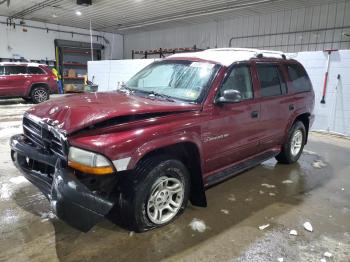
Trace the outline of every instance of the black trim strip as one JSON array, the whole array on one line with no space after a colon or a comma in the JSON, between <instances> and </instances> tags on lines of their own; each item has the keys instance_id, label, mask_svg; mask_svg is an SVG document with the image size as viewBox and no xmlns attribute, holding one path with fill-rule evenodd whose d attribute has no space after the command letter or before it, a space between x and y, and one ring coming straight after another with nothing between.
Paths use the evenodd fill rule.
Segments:
<instances>
[{"instance_id":1,"label":"black trim strip","mask_svg":"<svg viewBox=\"0 0 350 262\"><path fill-rule=\"evenodd\" d=\"M272 151L268 151L242 162L238 163L231 166L224 170L212 175L207 178L207 187L216 184L233 176L238 174L259 164L277 155L278 153L279 152Z\"/></svg>"}]
</instances>

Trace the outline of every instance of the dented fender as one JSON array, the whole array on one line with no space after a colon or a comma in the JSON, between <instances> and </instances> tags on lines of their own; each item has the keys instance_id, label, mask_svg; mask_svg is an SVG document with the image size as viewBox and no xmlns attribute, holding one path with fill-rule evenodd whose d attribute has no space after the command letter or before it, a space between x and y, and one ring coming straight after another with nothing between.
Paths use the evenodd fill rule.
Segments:
<instances>
[{"instance_id":1,"label":"dented fender","mask_svg":"<svg viewBox=\"0 0 350 262\"><path fill-rule=\"evenodd\" d=\"M175 133L171 135L164 136L148 141L137 148L133 153L127 169L133 169L140 160L145 156L155 150L182 143L191 143L195 145L198 149L198 151L202 162L201 151L202 153L202 148L201 144L200 137L198 137L197 133L189 131L181 131ZM201 162L201 167L203 164Z\"/></svg>"}]
</instances>

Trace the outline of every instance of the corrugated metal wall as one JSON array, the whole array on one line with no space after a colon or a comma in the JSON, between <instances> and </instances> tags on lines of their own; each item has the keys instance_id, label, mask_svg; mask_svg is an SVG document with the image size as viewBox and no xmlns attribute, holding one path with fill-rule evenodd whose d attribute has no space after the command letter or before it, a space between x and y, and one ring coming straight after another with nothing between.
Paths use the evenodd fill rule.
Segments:
<instances>
[{"instance_id":1,"label":"corrugated metal wall","mask_svg":"<svg viewBox=\"0 0 350 262\"><path fill-rule=\"evenodd\" d=\"M323 50L327 48L346 49L350 49L350 1L343 2L284 11L275 13L245 17L241 17L234 19L187 26L154 31L148 31L125 35L124 58L131 58L131 50L144 50L162 48L191 47L195 45L200 48L215 47L229 47L230 38L232 47L247 47L280 50L287 52L310 51Z\"/></svg>"}]
</instances>

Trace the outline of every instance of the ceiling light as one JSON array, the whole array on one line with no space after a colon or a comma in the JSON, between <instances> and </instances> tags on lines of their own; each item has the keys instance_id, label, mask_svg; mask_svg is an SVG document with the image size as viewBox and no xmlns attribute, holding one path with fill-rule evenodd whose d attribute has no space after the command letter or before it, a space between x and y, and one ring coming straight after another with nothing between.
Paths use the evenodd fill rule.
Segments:
<instances>
[{"instance_id":1,"label":"ceiling light","mask_svg":"<svg viewBox=\"0 0 350 262\"><path fill-rule=\"evenodd\" d=\"M78 10L74 13L78 16L81 16L82 15L81 11Z\"/></svg>"}]
</instances>

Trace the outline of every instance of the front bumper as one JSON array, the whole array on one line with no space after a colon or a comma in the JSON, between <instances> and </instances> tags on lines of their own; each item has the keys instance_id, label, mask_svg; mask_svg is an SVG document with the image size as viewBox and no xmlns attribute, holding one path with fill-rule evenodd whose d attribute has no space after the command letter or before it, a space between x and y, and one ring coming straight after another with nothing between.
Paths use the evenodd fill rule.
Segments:
<instances>
[{"instance_id":1,"label":"front bumper","mask_svg":"<svg viewBox=\"0 0 350 262\"><path fill-rule=\"evenodd\" d=\"M86 232L90 229L101 219L109 213L113 206L113 202L96 194L79 181L71 170L62 166L61 160L53 155L49 155L44 153L27 141L24 135L16 135L11 137L10 142L12 159L15 165L31 183L38 187L49 200L54 211L58 217L77 229ZM55 168L54 174L50 175L32 169L28 163L28 160L33 160Z\"/></svg>"}]
</instances>

